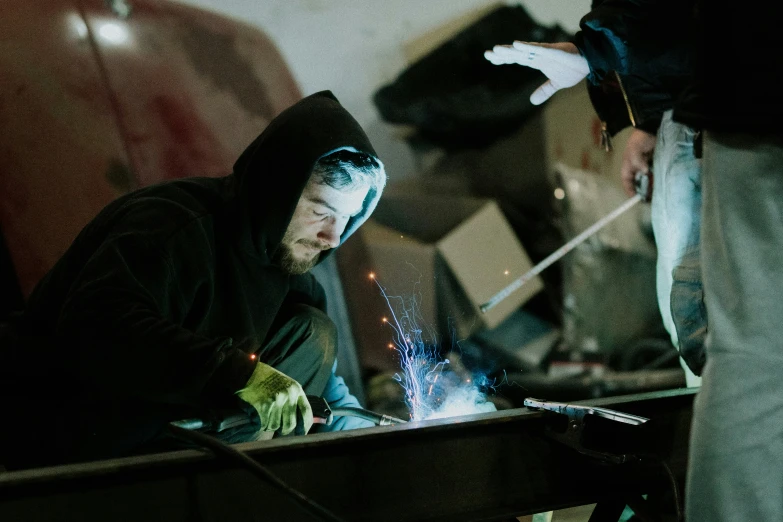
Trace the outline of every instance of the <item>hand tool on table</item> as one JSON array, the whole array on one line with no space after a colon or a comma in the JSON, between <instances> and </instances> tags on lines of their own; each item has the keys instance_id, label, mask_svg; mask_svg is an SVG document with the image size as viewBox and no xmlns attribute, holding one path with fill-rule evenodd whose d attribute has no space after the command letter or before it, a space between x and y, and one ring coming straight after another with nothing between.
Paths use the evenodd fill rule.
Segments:
<instances>
[{"instance_id":1,"label":"hand tool on table","mask_svg":"<svg viewBox=\"0 0 783 522\"><path fill-rule=\"evenodd\" d=\"M547 401L530 397L524 400L524 405L531 409L540 410L565 416L568 420L564 430L556 430L551 424L547 424L544 432L546 436L561 443L582 454L595 459L606 465L644 466L653 468L658 467L663 468L669 481L677 521L683 521L683 513L679 495L679 488L677 480L666 460L659 455L657 451L641 451L643 446L638 446L635 450L624 449L619 452L611 452L604 450L591 448L587 441L590 429L586 427L590 418L600 418L630 426L644 426L651 420L641 416L595 406ZM620 502L616 499L599 501L590 520L616 520L628 505L641 520L658 520L659 516L654 516L655 509L644 496L626 493L621 495ZM608 432L615 438L629 438L629 432L622 434L613 429Z\"/></svg>"},{"instance_id":2,"label":"hand tool on table","mask_svg":"<svg viewBox=\"0 0 783 522\"><path fill-rule=\"evenodd\" d=\"M649 201L651 193L650 175L638 171L635 177L636 194L630 198L621 205L551 254L535 266L492 297L479 308L484 314L498 304L530 280L564 256L574 248L596 233L612 221L632 208L641 201Z\"/></svg>"},{"instance_id":3,"label":"hand tool on table","mask_svg":"<svg viewBox=\"0 0 783 522\"><path fill-rule=\"evenodd\" d=\"M524 405L529 408L553 412L564 415L568 418L568 424L564 432L557 432L549 428L546 432L548 436L584 454L603 461L617 464L639 460L638 456L626 454L616 454L588 449L584 444L583 438L586 418L594 416L634 426L642 425L648 422L648 418L599 407L554 402L531 398L525 398Z\"/></svg>"}]
</instances>

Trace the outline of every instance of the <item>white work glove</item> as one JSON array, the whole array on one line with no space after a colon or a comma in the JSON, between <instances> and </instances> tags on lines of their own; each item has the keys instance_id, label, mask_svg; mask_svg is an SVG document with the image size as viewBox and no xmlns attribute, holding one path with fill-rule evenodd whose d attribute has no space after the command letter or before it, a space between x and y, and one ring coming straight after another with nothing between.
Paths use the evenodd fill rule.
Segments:
<instances>
[{"instance_id":1,"label":"white work glove","mask_svg":"<svg viewBox=\"0 0 783 522\"><path fill-rule=\"evenodd\" d=\"M650 179L651 183L648 192L648 197L652 196L652 177L650 170L650 166L656 142L656 136L648 133L639 129L634 129L629 137L624 150L621 168L621 179L625 192L630 196L636 195L635 178L637 173L650 174Z\"/></svg>"},{"instance_id":2,"label":"white work glove","mask_svg":"<svg viewBox=\"0 0 783 522\"><path fill-rule=\"evenodd\" d=\"M297 411L301 414L304 432L308 433L313 423L313 416L312 409L302 388L298 382L272 367L259 362L245 387L237 392L238 397L252 405L259 414L261 425L261 431L273 432L279 429L283 435L289 434L295 429L297 422Z\"/></svg>"},{"instance_id":3,"label":"white work glove","mask_svg":"<svg viewBox=\"0 0 783 522\"><path fill-rule=\"evenodd\" d=\"M530 98L532 104L539 105L551 97L557 90L574 86L586 77L590 71L588 63L574 44L568 42L556 43L532 43L516 41L511 45L495 45L492 50L484 53L485 58L495 65L510 64L518 64L540 70L547 76L548 80L534 91Z\"/></svg>"}]
</instances>

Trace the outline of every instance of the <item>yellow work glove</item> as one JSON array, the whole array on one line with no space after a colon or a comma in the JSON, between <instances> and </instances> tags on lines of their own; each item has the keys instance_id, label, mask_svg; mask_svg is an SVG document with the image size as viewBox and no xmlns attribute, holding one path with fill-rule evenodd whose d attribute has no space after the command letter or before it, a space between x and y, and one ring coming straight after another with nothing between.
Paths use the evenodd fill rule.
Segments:
<instances>
[{"instance_id":1,"label":"yellow work glove","mask_svg":"<svg viewBox=\"0 0 783 522\"><path fill-rule=\"evenodd\" d=\"M305 434L309 431L313 423L313 413L304 391L298 382L270 366L259 362L245 387L237 392L238 397L252 405L260 415L261 431L276 431L280 429L283 435L290 434L295 428L297 424L297 411L301 414L302 427Z\"/></svg>"}]
</instances>

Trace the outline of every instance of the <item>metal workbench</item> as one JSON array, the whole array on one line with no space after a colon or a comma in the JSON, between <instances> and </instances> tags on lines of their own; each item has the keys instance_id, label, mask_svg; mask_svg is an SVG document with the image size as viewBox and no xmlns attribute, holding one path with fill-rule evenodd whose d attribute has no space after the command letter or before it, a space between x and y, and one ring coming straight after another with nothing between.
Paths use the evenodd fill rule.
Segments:
<instances>
[{"instance_id":1,"label":"metal workbench","mask_svg":"<svg viewBox=\"0 0 783 522\"><path fill-rule=\"evenodd\" d=\"M609 465L583 455L544 435L545 428L557 415L524 408L470 416L354 431L277 439L237 446L302 493L348 521L446 521L505 520L516 516L666 490L671 487L664 472L651 466ZM275 487L231 463L195 449L167 453L32 470L0 473L0 522L86 521L283 521L316 520ZM664 458L681 485L684 479L694 390L681 389L595 400L588 403L651 418L639 432L608 431L602 442L617 449L638 438Z\"/></svg>"}]
</instances>

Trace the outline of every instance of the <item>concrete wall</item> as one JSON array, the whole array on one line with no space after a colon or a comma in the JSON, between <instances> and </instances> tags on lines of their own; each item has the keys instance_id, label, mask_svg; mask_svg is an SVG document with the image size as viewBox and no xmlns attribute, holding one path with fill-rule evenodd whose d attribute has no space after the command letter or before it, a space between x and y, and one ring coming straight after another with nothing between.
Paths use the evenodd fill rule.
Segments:
<instances>
[{"instance_id":1,"label":"concrete wall","mask_svg":"<svg viewBox=\"0 0 783 522\"><path fill-rule=\"evenodd\" d=\"M325 89L331 89L364 127L386 165L391 179L398 180L413 175L415 169L412 155L393 127L381 121L371 101L371 95L381 86L393 80L406 66L404 45L456 18L497 3L489 0L180 0L187 4L212 10L252 24L262 29L276 42L305 95ZM590 0L527 0L522 3L534 18L544 25L559 24L568 31L576 31L580 17L589 10Z\"/></svg>"}]
</instances>

